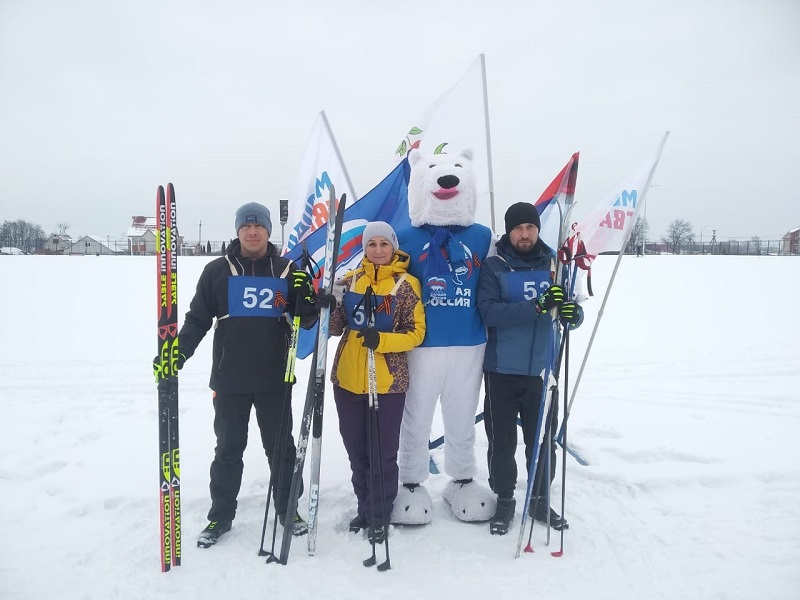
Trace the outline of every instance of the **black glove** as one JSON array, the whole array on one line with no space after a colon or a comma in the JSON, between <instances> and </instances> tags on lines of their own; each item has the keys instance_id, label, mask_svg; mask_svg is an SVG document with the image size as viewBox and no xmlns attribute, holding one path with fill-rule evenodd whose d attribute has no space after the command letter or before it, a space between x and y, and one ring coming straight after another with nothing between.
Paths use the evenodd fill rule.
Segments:
<instances>
[{"instance_id":1,"label":"black glove","mask_svg":"<svg viewBox=\"0 0 800 600\"><path fill-rule=\"evenodd\" d=\"M565 325L575 326L581 322L583 315L583 310L581 306L574 302L570 301L564 303L559 307L558 311L561 322Z\"/></svg>"},{"instance_id":2,"label":"black glove","mask_svg":"<svg viewBox=\"0 0 800 600\"><path fill-rule=\"evenodd\" d=\"M565 299L565 290L559 285L553 284L544 291L539 297L537 301L537 305L540 313L549 311L563 303Z\"/></svg>"},{"instance_id":3,"label":"black glove","mask_svg":"<svg viewBox=\"0 0 800 600\"><path fill-rule=\"evenodd\" d=\"M321 308L328 308L332 311L336 308L338 302L334 294L321 291L317 293L316 302L317 306Z\"/></svg>"},{"instance_id":4,"label":"black glove","mask_svg":"<svg viewBox=\"0 0 800 600\"><path fill-rule=\"evenodd\" d=\"M299 293L301 298L308 303L313 303L314 291L312 280L307 271L297 270L291 273L290 282L291 292L295 294ZM293 294L292 298L297 298Z\"/></svg>"},{"instance_id":5,"label":"black glove","mask_svg":"<svg viewBox=\"0 0 800 600\"><path fill-rule=\"evenodd\" d=\"M363 338L362 345L363 346L369 349L376 350L379 344L380 340L380 333L374 328L371 327L361 330L357 335L358 338Z\"/></svg>"}]
</instances>

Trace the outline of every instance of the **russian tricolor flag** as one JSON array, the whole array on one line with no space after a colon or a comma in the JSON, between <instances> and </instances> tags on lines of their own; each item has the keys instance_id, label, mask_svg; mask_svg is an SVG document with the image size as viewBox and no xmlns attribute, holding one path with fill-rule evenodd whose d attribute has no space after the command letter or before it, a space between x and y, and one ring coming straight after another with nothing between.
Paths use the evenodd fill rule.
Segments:
<instances>
[{"instance_id":1,"label":"russian tricolor flag","mask_svg":"<svg viewBox=\"0 0 800 600\"><path fill-rule=\"evenodd\" d=\"M558 250L560 246L559 239L563 217L562 211L573 203L576 184L579 156L579 152L575 152L566 165L554 179L534 204L538 211L541 219L540 237L551 249Z\"/></svg>"}]
</instances>

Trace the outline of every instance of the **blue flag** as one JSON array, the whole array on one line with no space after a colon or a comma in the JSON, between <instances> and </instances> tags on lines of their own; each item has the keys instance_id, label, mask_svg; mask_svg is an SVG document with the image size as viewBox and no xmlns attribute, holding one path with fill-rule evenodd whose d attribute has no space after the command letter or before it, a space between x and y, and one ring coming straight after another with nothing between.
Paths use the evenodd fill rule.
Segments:
<instances>
[{"instance_id":1,"label":"blue flag","mask_svg":"<svg viewBox=\"0 0 800 600\"><path fill-rule=\"evenodd\" d=\"M396 166L392 172L373 189L351 206L346 207L345 211L336 271L340 276L349 271L359 267L363 256L362 235L365 226L370 222L379 220L387 222L397 231L410 227L407 192L410 170L407 157ZM322 279L327 228L320 227L304 240L312 262L312 269L316 287ZM312 353L317 335L317 325L308 330L300 329L297 353L298 358L305 358ZM284 256L300 266L302 255L302 245L297 245Z\"/></svg>"}]
</instances>

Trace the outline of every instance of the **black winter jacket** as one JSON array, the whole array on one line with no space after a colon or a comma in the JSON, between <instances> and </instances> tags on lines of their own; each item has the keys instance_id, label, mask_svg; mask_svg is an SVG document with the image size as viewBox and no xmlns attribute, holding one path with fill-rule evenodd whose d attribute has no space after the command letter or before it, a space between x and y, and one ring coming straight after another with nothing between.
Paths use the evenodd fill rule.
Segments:
<instances>
[{"instance_id":1,"label":"black winter jacket","mask_svg":"<svg viewBox=\"0 0 800 600\"><path fill-rule=\"evenodd\" d=\"M279 256L275 246L269 242L266 256L256 260L242 257L240 253L241 245L237 238L229 246L226 255L207 264L202 273L179 335L179 349L187 358L191 357L216 318L210 388L216 391L234 393L255 393L267 391L284 381L286 359L291 331L288 318L254 317L220 318L228 314L228 280L232 277L231 264L239 275L270 277L280 277L286 271L286 278L290 280L288 306L289 315L294 313L295 300L290 277L296 266L286 259ZM300 301L301 326L307 330L317 321L316 304Z\"/></svg>"}]
</instances>

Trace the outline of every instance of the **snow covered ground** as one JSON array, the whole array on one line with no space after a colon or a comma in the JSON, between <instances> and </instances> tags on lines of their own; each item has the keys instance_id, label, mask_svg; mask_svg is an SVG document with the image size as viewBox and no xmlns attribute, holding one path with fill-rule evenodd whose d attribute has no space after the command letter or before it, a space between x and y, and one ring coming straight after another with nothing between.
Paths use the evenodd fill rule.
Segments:
<instances>
[{"instance_id":1,"label":"snow covered ground","mask_svg":"<svg viewBox=\"0 0 800 600\"><path fill-rule=\"evenodd\" d=\"M623 259L570 418L569 441L590 464L567 460L567 530L563 559L549 556L560 544L557 535L546 548L543 526L534 527L534 552L514 559L521 510L508 536L490 536L487 524L465 524L453 518L440 496L447 476L430 477L435 515L431 526L391 530L392 570L384 574L360 565L371 549L364 538L345 530L354 508L347 463L331 402L326 411L317 556L307 557L304 539L295 540L288 566L266 565L258 555L268 474L253 421L238 515L232 532L210 550L197 549L193 540L206 523L208 472L214 445L211 398L207 385L211 345L208 337L181 373L181 435L184 565L164 575L159 571L156 393L149 366L155 351L155 262L153 258L12 256L0 258L2 316L0 434L0 597L5 599L404 598L497 597L512 598L800 599L800 259L787 257L659 256ZM616 257L599 257L593 273L596 296L585 304L587 323L572 336L571 379L575 378ZM185 312L205 258L180 259L180 309ZM485 436L478 426L479 479L486 482ZM301 361L299 390L304 390L310 361ZM296 415L303 405L302 392L293 401Z\"/></svg>"}]
</instances>

